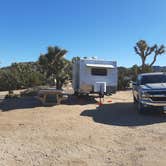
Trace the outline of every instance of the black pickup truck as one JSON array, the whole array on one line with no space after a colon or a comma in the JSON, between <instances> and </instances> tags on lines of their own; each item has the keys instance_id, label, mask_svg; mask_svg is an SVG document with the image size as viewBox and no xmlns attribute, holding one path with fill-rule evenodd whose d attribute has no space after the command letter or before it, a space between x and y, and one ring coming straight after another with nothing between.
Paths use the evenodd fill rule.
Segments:
<instances>
[{"instance_id":1,"label":"black pickup truck","mask_svg":"<svg viewBox=\"0 0 166 166\"><path fill-rule=\"evenodd\" d=\"M162 73L147 73L139 74L137 77L136 83L135 81L133 84L133 95L134 103L137 104L137 108L140 113L142 113L149 110L162 111L166 112L166 73Z\"/></svg>"}]
</instances>

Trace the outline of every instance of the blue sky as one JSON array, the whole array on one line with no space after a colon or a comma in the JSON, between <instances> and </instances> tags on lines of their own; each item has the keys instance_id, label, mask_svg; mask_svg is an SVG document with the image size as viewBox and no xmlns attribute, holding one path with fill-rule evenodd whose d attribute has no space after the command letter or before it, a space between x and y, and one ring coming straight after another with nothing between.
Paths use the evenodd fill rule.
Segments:
<instances>
[{"instance_id":1,"label":"blue sky","mask_svg":"<svg viewBox=\"0 0 166 166\"><path fill-rule=\"evenodd\" d=\"M1 66L5 66L9 65L13 62L30 61L36 61L41 53L45 53L49 45L53 46L55 45L67 49L68 51L66 58L70 59L74 56L88 57L95 56L99 58L117 61L119 66L131 66L134 64L140 64L140 59L134 52L133 47L138 40L144 39L151 45L156 44L166 44L166 0L0 0L0 58ZM166 55L158 58L156 65L166 66Z\"/></svg>"}]
</instances>

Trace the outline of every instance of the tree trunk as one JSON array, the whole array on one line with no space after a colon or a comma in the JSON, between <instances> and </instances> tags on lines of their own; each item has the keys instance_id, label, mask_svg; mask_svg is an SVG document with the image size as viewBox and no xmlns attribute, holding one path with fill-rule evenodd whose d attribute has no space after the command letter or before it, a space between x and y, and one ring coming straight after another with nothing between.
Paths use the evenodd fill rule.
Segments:
<instances>
[{"instance_id":1,"label":"tree trunk","mask_svg":"<svg viewBox=\"0 0 166 166\"><path fill-rule=\"evenodd\" d=\"M56 79L56 88L60 90L61 88L62 90L63 83L59 80L61 79Z\"/></svg>"},{"instance_id":2,"label":"tree trunk","mask_svg":"<svg viewBox=\"0 0 166 166\"><path fill-rule=\"evenodd\" d=\"M60 89L60 83L59 79L56 79L56 88L59 89Z\"/></svg>"},{"instance_id":3,"label":"tree trunk","mask_svg":"<svg viewBox=\"0 0 166 166\"><path fill-rule=\"evenodd\" d=\"M146 64L145 63L145 59L142 59L142 72L145 72Z\"/></svg>"},{"instance_id":4,"label":"tree trunk","mask_svg":"<svg viewBox=\"0 0 166 166\"><path fill-rule=\"evenodd\" d=\"M157 55L159 54L155 54L155 55L151 64L150 63L150 67L152 67L156 61L157 59Z\"/></svg>"}]
</instances>

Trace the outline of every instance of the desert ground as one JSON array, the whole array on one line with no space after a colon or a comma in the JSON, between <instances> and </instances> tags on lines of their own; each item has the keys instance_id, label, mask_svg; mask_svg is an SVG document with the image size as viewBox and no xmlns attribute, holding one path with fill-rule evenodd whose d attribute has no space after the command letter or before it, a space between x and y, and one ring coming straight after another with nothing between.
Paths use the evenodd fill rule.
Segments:
<instances>
[{"instance_id":1,"label":"desert ground","mask_svg":"<svg viewBox=\"0 0 166 166\"><path fill-rule=\"evenodd\" d=\"M64 102L60 105L49 107L45 107L40 104L37 99L30 97L3 101L1 96L0 111L0 166L73 166L166 166L166 114L158 113L151 113L144 115L138 114L132 100L132 91L121 91L113 95L105 98L102 106L98 106L98 99L90 98L82 98L70 97L68 101ZM1 93L2 97L5 93Z\"/></svg>"}]
</instances>

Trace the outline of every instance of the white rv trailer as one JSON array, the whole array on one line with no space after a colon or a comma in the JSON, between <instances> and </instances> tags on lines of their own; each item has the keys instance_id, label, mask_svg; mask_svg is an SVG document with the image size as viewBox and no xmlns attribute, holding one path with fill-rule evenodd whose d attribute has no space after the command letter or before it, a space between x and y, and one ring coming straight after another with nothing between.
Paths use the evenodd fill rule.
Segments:
<instances>
[{"instance_id":1,"label":"white rv trailer","mask_svg":"<svg viewBox=\"0 0 166 166\"><path fill-rule=\"evenodd\" d=\"M98 93L103 96L105 94L111 94L116 92L117 88L117 65L116 61L111 61L101 60L93 58L89 59L84 59L76 60L74 64L73 65L73 77L72 79L74 92L77 94L81 94Z\"/></svg>"}]
</instances>

